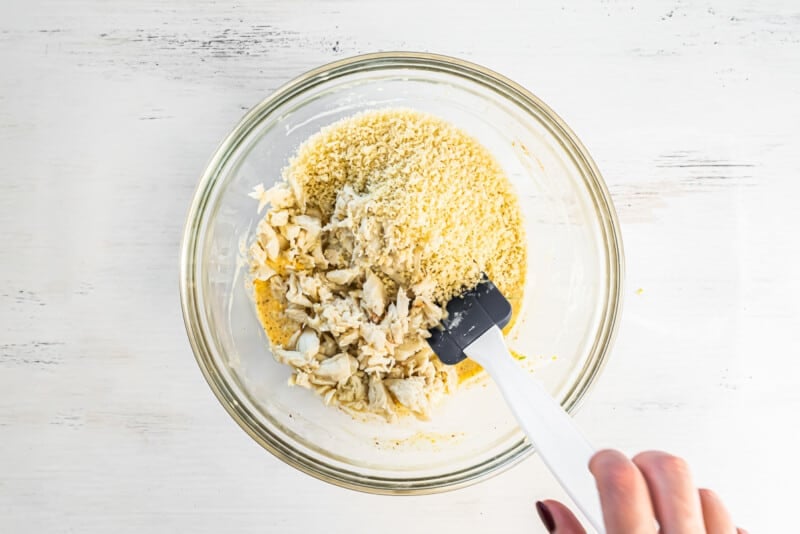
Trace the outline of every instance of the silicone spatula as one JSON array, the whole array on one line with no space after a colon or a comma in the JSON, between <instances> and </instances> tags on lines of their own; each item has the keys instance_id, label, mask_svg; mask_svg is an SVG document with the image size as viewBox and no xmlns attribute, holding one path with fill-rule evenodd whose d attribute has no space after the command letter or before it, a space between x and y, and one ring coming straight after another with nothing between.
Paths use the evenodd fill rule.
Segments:
<instances>
[{"instance_id":1,"label":"silicone spatula","mask_svg":"<svg viewBox=\"0 0 800 534\"><path fill-rule=\"evenodd\" d=\"M501 328L509 322L512 311L510 303L486 276L476 286L446 303L448 317L437 327L430 330L429 344L443 363L453 365L468 357L481 365L495 381L523 430L549 469L595 529L601 534L605 532L597 489L588 468L589 460L595 451L557 401L527 372L518 365L506 346Z\"/></svg>"}]
</instances>

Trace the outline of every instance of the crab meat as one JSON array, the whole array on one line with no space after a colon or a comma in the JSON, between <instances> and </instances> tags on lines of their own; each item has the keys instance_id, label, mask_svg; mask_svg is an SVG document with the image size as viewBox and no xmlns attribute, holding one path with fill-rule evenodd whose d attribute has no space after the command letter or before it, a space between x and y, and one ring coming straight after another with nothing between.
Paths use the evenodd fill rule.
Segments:
<instances>
[{"instance_id":1,"label":"crab meat","mask_svg":"<svg viewBox=\"0 0 800 534\"><path fill-rule=\"evenodd\" d=\"M374 317L380 317L385 312L387 296L385 286L378 276L370 271L367 274L365 282L363 286L363 298L362 303L365 309Z\"/></svg>"}]
</instances>

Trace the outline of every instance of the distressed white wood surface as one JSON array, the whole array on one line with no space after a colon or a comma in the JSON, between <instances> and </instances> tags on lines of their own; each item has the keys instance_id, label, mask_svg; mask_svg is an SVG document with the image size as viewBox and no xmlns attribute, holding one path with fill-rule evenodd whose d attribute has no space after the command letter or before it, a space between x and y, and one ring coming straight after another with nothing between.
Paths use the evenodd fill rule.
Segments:
<instances>
[{"instance_id":1,"label":"distressed white wood surface","mask_svg":"<svg viewBox=\"0 0 800 534\"><path fill-rule=\"evenodd\" d=\"M316 481L285 466L255 445L225 414L202 379L184 335L177 289L179 235L190 198L208 156L245 111L287 79L328 60L374 50L425 50L468 58L501 72L530 88L562 115L586 143L604 173L620 214L627 254L626 308L611 362L578 419L594 443L633 451L659 447L687 456L700 484L716 488L751 532L788 532L797 524L797 482L800 475L800 238L800 6L795 2L656 2L545 3L464 1L383 3L360 0L333 2L88 1L38 2L4 0L0 5L0 532L251 532L516 533L543 532L533 509L535 499L563 496L535 458L486 483L449 494L415 498L378 497L349 492Z\"/></svg>"}]
</instances>

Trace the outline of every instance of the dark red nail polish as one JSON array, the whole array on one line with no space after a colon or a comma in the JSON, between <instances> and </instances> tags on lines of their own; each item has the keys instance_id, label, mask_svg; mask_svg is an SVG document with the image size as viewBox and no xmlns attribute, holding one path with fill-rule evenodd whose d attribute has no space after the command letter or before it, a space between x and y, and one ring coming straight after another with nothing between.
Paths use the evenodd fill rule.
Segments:
<instances>
[{"instance_id":1,"label":"dark red nail polish","mask_svg":"<svg viewBox=\"0 0 800 534\"><path fill-rule=\"evenodd\" d=\"M556 527L555 522L551 513L545 504L540 501L536 501L536 509L539 516L542 522L546 528L550 533L554 532Z\"/></svg>"}]
</instances>

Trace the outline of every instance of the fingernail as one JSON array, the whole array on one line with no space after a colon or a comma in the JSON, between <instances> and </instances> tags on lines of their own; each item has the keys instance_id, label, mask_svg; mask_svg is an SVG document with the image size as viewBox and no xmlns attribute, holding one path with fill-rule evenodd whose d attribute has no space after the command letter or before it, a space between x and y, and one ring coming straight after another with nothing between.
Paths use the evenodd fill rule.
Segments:
<instances>
[{"instance_id":1,"label":"fingernail","mask_svg":"<svg viewBox=\"0 0 800 534\"><path fill-rule=\"evenodd\" d=\"M551 513L545 504L540 501L536 501L536 509L539 516L547 531L551 533L554 532L556 527L555 522Z\"/></svg>"}]
</instances>

